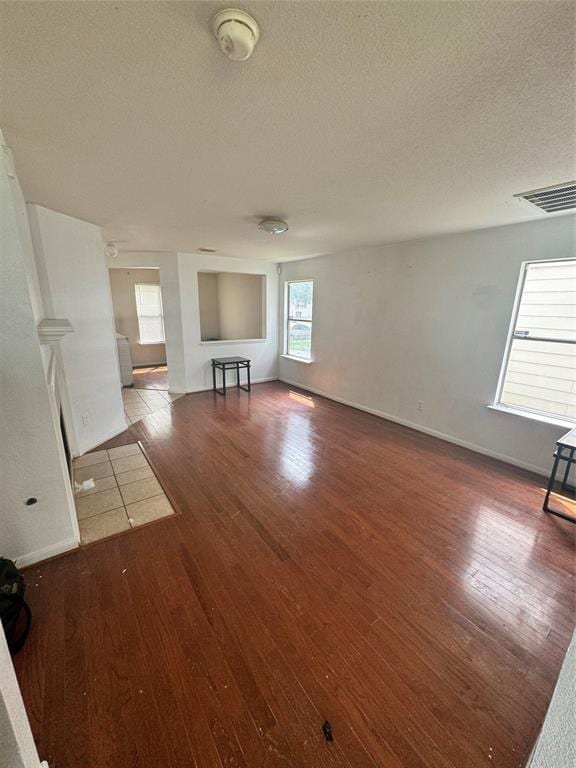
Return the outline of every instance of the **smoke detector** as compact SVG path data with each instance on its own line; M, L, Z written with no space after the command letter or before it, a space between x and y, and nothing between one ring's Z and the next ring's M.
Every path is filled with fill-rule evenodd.
M258 224L258 228L272 235L278 235L286 232L289 228L288 224L284 221L280 219L274 218L263 218Z
M241 10L233 9L226 9L217 13L213 20L213 31L223 53L233 61L245 61L251 56L260 36L259 26L253 17Z

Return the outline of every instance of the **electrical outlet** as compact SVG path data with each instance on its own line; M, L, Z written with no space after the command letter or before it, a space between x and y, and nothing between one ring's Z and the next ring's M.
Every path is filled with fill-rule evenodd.
M416 404L417 406L417 410L421 412L422 412L424 408L424 404L422 400L418 400Z
M89 422L89 415L87 414L83 414L82 417L82 424L85 426L87 426Z

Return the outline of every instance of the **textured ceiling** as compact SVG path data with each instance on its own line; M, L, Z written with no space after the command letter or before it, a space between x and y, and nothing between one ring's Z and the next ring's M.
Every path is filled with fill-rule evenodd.
M119 240L122 250L216 248L219 254L280 260L341 250L352 246L395 241L545 217L512 194L574 178L574 4L563 2L256 2L239 5L258 19L263 36L250 61L235 64L223 57L211 33L210 17L226 4L207 2L32 2L0 3L0 70L1 122L28 200L103 225L106 239ZM292 229L276 239L256 229L255 223L264 213L285 216Z

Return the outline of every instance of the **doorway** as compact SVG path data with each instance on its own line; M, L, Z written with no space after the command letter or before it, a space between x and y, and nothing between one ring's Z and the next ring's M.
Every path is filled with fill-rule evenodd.
M122 383L122 394L126 419L131 424L167 406L177 397L169 394L169 375L166 358L166 345L159 268L122 268L110 267L109 273Z

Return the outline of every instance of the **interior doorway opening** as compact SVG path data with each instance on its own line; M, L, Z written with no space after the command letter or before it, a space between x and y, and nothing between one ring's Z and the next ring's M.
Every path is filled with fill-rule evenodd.
M122 268L110 267L109 273L120 369L125 416L128 424L132 424L149 415L168 406L176 396L169 394L169 376L166 354L166 343L159 268Z

